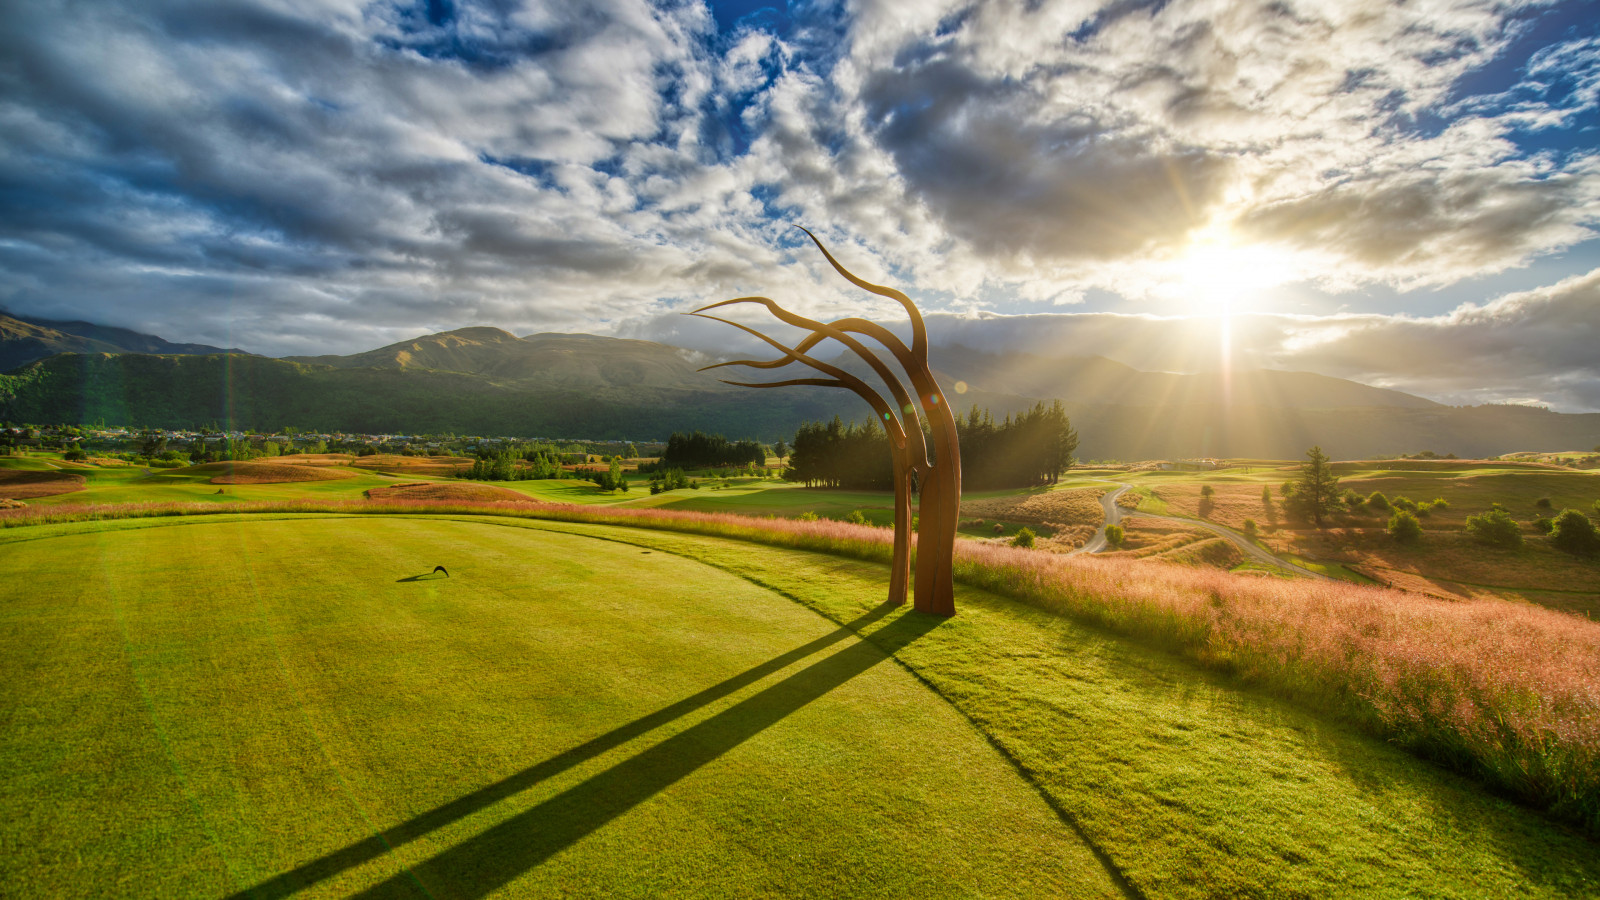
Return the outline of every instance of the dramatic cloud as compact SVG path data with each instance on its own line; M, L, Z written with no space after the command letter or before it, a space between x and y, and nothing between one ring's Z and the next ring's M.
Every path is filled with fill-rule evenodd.
M1388 345L1400 359L1429 359L1430 317L1402 298L1382 319L1362 291L1468 290L1473 278L1555 260L1592 238L1600 209L1600 159L1593 138L1600 98L1600 30L1577 3L1024 0L806 1L733 20L699 0L458 0L33 1L8 5L0 40L0 304L19 312L132 326L170 337L284 353L350 352L427 331L473 325L636 334L701 346L699 327L675 315L699 303L759 291L813 314L894 315L895 307L842 285L789 223L811 225L860 273L907 287L949 323L998 323L1067 303L1092 311L1173 313L1197 307L1195 278L1258 264L1250 308L1271 313L1279 284L1325 299L1277 311L1339 316L1260 330L1236 320L1232 346L1262 364L1302 364L1369 378L1403 378L1345 347ZM1543 345L1516 359L1548 359L1547 388L1515 395L1590 409L1593 383ZM1070 329L1105 345L1206 327L1107 313ZM1560 341L1595 315L1573 300L1570 329L1519 330L1529 340ZM1512 301L1463 296L1485 315ZM1572 293L1571 281L1526 296ZM1428 390L1455 396L1449 375Z

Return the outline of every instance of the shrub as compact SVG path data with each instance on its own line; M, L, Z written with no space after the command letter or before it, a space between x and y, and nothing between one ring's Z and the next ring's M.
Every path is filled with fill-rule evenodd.
M1409 511L1401 509L1394 512L1387 525L1386 529L1389 535L1401 544L1409 544L1417 542L1422 536L1423 530L1416 516Z
M1495 505L1488 512L1474 516L1468 516L1466 520L1466 532L1476 540L1486 544L1508 547L1519 547L1524 542L1517 524L1503 508Z
M1548 535L1552 533L1554 526L1554 522L1552 518L1540 516L1532 521L1533 528L1540 533Z
M1033 548L1036 535L1030 528L1023 527L1015 534L1010 542L1010 546L1024 548Z
M1209 499L1213 497L1215 493L1214 487L1208 484L1201 487L1200 493L1203 498Z
M1341 496L1341 500L1347 508L1353 511L1359 508L1363 502L1363 499L1355 490L1346 488Z
M1552 545L1566 552L1583 556L1593 555L1600 550L1600 538L1593 523L1582 512L1569 508L1563 510L1554 520L1551 536Z
M1272 501L1271 494L1271 490L1269 486L1263 485L1261 493L1261 501L1264 506L1270 506Z
M844 520L844 521L851 524L865 525L869 523L863 512L858 509L849 511Z
M1534 504L1536 508L1540 509L1549 510L1553 508L1552 500L1548 497L1541 497L1536 500Z
M814 522L819 520L819 517L817 513L813 511L806 511L796 517L798 521L807 522Z
M1382 510L1388 510L1390 507L1389 499L1380 491L1375 491L1367 497L1366 504L1373 509Z
M997 535L1003 534L1004 528L1003 524L997 522L993 528L993 533Z
M1125 533L1123 527L1116 524L1106 525L1105 535L1108 544L1114 547L1121 547L1125 538Z
M1451 507L1449 503L1446 499L1439 497L1433 500L1431 505L1435 509L1447 509Z
M1413 501L1403 496L1397 496L1390 504L1391 508L1395 510L1401 510L1415 513L1417 509L1417 504Z
M1243 533L1246 538L1253 541L1257 539L1258 535L1258 527L1256 522L1252 519L1246 518L1243 523Z

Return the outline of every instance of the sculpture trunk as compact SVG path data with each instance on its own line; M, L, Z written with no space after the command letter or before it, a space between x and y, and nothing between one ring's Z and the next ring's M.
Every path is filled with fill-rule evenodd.
M903 452L895 454L894 471L894 498L895 526L888 598L888 602L895 605L903 605L906 601L911 578L911 554L910 523L912 518L911 468Z
M919 506L919 513L914 607L917 611L943 616L955 615L953 580L953 552L959 514L960 490L960 468L954 421L941 395L933 393L937 399L927 406L935 442L935 462L924 475Z

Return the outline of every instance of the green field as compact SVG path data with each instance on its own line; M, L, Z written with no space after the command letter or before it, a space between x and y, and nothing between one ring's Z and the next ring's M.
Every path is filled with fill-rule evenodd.
M1389 746L1161 654L977 590L960 589L961 617L934 621L881 606L885 571L878 565L706 537L581 524L464 517L223 516L15 528L0 536L10 575L0 593L1 832L7 893L128 896L311 895L553 896L1593 896L1600 888L1600 857L1592 842Z

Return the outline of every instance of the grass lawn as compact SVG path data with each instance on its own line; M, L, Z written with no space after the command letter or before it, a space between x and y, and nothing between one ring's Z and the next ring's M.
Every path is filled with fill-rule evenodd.
M873 644L765 588L676 554L552 531L411 518L257 519L183 526L86 531L8 545L8 586L0 596L1 769L0 843L5 849L7 890L23 895L218 896L255 887L254 896L284 896L308 884L320 894L481 896L503 885L530 896L763 896L1114 895L1116 887L1087 847L966 720L883 654L942 623L866 607L853 626L875 628Z
M511 895L662 896L1115 896L1119 877L1143 896L1593 896L1600 888L1600 856L1593 842L1382 743L1159 653L980 591L959 588L960 617L944 622L882 608L882 566L699 536L581 524L461 517L262 517L242 520L147 520L17 528L0 537L12 576L0 590L0 764L0 831L9 888L22 894L217 895L256 886L258 896L283 896L309 881L317 894L402 895L422 884L435 896L480 896L504 884ZM451 578L423 576L442 562Z

